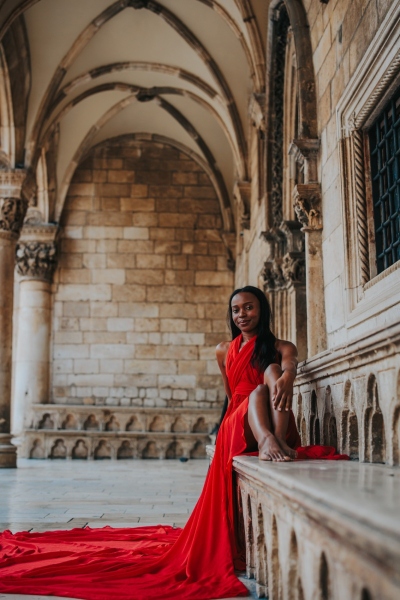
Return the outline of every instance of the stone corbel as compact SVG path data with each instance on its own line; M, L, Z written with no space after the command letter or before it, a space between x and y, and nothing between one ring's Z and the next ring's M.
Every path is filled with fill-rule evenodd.
M22 227L28 204L28 202L23 193L23 187L26 176L26 171L22 170L10 170L6 171L0 171L0 236L15 239L19 236L20 231Z
M48 282L52 281L53 275L57 265L57 240L59 229L57 225L53 224L28 224L24 224L16 250L16 259L17 271L19 275L26 279L35 279Z
M302 226L302 231L314 231L322 229L321 196L320 184L316 183L308 183L306 184L298 184L294 187L293 194L294 208L298 219Z
M233 233L222 232L221 236L222 240L226 248L227 254L227 266L230 271L235 272L236 263L235 259L236 249L236 235Z
M263 279L265 288L265 291L269 292L278 290L286 287L286 281L282 271L281 265L279 260L275 259L274 260L264 262L264 268L262 274Z
M235 184L233 193L236 200L238 204L238 213L240 230L250 229L250 217L251 195L251 183L247 181L237 181Z
M266 106L266 94L252 94L249 104L249 115L252 122L257 129L265 132L266 128L265 120Z
M304 181L307 183L313 183L318 181L318 157L320 145L319 139L294 139L291 144L289 150L289 154L292 155L299 164L304 166Z

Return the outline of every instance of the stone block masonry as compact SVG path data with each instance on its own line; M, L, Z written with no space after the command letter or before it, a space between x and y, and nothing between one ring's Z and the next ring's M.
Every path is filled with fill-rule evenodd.
M52 391L54 404L128 405L152 407L183 407L210 408L223 399L223 391L215 371L212 353L199 352L228 336L224 321L227 299L233 287L233 277L226 265L226 254L220 235L222 225L215 191L196 163L175 149L155 143L118 141L98 148L76 171L65 206L62 221L61 259L55 278L53 344L54 369ZM175 376L168 395L164 392L163 376Z
M226 251L221 237L222 223L218 201L214 189L198 164L174 148L152 142L127 142L125 138L96 148L75 173L62 215L60 257L53 285L53 314L51 403L59 407L69 405L128 407L136 414L141 409L215 409L215 422L224 393L220 377L216 371L213 346L228 337L225 322L227 300L233 288L233 275L226 265ZM31 429L33 421L31 414L26 425Z

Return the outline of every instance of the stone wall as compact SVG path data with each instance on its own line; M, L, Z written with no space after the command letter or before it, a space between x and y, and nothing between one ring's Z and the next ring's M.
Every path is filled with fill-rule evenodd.
M214 346L227 336L225 320L227 300L232 290L233 276L227 267L227 255L220 236L221 224L219 204L208 177L196 163L172 148L150 143L125 143L100 148L77 170L66 201L62 224L61 253L54 294L53 395L55 403L92 403L97 405L210 407L223 398L221 382L215 361Z
M77 170L68 194L62 219L59 265L54 278L51 403L58 406L36 406L28 424L30 429L70 430L115 433L119 431L140 432L141 448L130 453L141 456L149 431L153 436L197 434L203 442L218 420L220 403L225 396L215 358L215 345L227 338L226 317L227 300L232 290L234 274L227 268L227 251L221 239L222 225L218 200L208 177L196 162L172 147L152 142L135 142L122 138L97 148ZM41 445L35 455L52 455L52 445L46 452L33 432L25 453L32 453L32 444ZM71 409L73 405L84 405L88 410L84 417ZM167 450L165 443L152 453L162 457ZM111 407L114 412L103 413L100 407ZM131 424L133 414L140 422Z

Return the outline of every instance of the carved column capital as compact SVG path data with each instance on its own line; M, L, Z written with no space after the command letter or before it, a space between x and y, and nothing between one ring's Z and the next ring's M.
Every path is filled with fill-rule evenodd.
M320 185L317 183L309 183L307 184L298 184L294 187L293 194L294 208L298 219L302 226L302 231L318 230L322 230L321 197Z
M41 281L51 282L57 263L57 242L58 226L50 224L44 224L33 226L24 226L21 236L16 249L16 261L18 274L25 278L43 280Z
M27 200L23 197L22 190L24 182L26 178L26 171L22 170L10 170L6 171L0 171L0 235L13 238L18 237L22 227L28 204Z
M305 260L304 253L288 253L282 258L281 268L283 276L287 284L301 285L305 285Z
M260 94L252 94L250 98L249 105L249 113L251 120L256 128L265 131L266 129L265 117L266 107L266 93Z

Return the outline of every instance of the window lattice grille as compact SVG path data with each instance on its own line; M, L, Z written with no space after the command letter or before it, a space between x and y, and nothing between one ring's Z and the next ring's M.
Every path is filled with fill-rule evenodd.
M400 89L387 105L369 130L369 136L371 159L372 188L376 243L377 268L380 273L400 259Z

